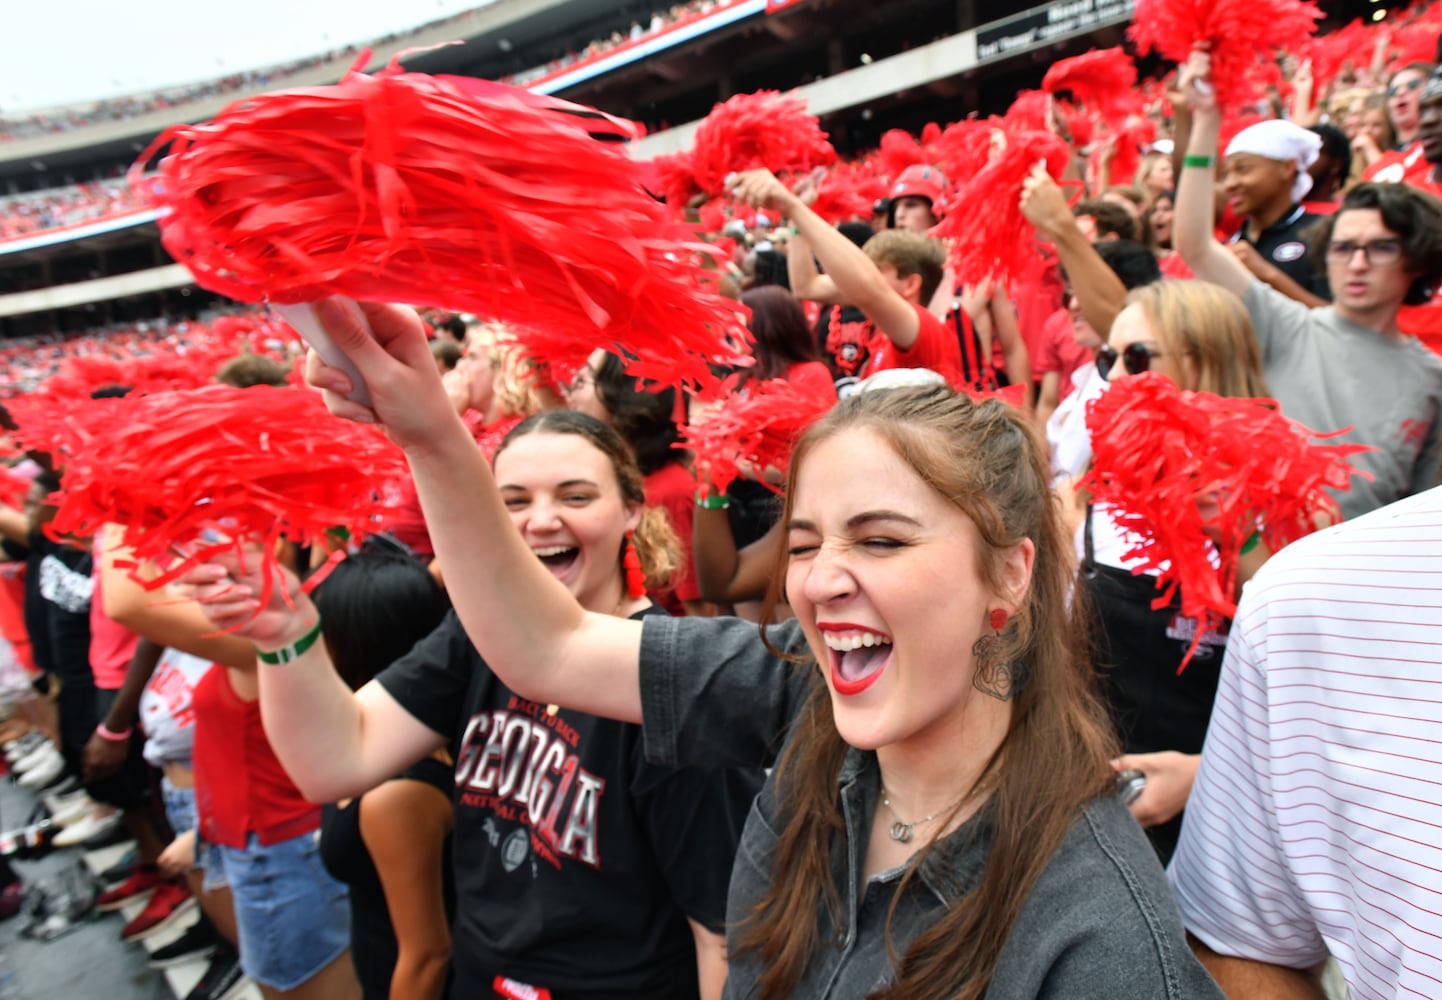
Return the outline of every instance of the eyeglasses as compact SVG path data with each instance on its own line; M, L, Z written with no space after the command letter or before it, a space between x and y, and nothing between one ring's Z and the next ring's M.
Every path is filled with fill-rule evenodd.
M1392 85L1387 88L1386 95L1389 98L1394 98L1405 92L1411 92L1417 90L1426 82L1426 78L1422 77L1418 77L1410 80L1405 85Z
M594 386L596 382L596 370L588 363L580 369L566 388L568 392L573 393L587 386Z
M1120 357L1127 372L1133 376L1150 370L1152 359L1164 357L1163 354L1139 342L1135 342L1126 346L1120 354L1111 345L1104 345L1098 352L1096 362L1099 374L1104 378L1108 377L1110 372Z
M1401 245L1397 239L1379 239L1366 242L1347 240L1329 242L1327 246L1327 256L1329 260L1341 263L1349 263L1358 251L1362 251L1368 264L1372 266L1385 266L1397 262L1401 255Z

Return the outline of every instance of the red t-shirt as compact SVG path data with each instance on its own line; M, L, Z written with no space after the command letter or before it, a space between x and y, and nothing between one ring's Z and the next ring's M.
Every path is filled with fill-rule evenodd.
M692 540L696 485L693 473L680 463L672 463L645 477L644 488L647 506L664 508L668 514L681 546L681 564L669 590L653 595L659 603L674 615L684 615L685 611L681 602L700 600L700 595L692 565Z
M0 634L12 647L17 658L27 671L34 674L35 668L29 635L24 622L23 612L25 585L25 564L21 562L0 562Z
M871 346L871 357L862 375L868 376L884 370L902 368L926 368L940 373L953 387L962 388L962 369L959 343L955 335L948 332L941 322L923 306L913 303L918 319L917 339L909 349L901 350L882 331L875 330Z
M1050 372L1057 372L1059 376L1059 390L1058 401L1066 398L1074 388L1071 377L1074 372L1092 358L1092 352L1076 342L1074 324L1068 310L1059 308L1047 321L1039 353L1032 363L1033 374L1038 377Z
M785 378L808 396L819 396L829 394L833 399L836 395L834 378L827 366L819 362L797 362L787 370Z
M302 796L274 754L262 727L259 703L245 701L233 690L226 667L214 665L195 687L192 704L195 717L193 759L199 831L204 841L244 850L248 834L255 834L261 844L269 846L310 833L320 826L321 808Z
M1430 172L1431 165L1423 155L1420 142L1414 142L1401 151L1391 151L1385 154L1376 162L1365 170L1363 176L1363 180L1387 183L1413 182L1418 177L1425 178Z

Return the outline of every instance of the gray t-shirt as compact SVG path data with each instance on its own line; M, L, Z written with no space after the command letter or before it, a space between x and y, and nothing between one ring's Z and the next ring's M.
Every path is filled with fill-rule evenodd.
M1285 415L1315 431L1326 433L1349 427L1353 430L1337 441L1366 444L1378 450L1352 456L1353 464L1373 475L1371 482L1354 475L1350 490L1337 494L1344 516L1349 519L1436 485L1442 445L1438 416L1442 414L1442 360L1413 337L1389 337L1341 318L1332 307L1311 309L1254 280L1244 299L1261 348L1263 369L1271 391Z
M1223 994L1188 949L1179 914L1155 855L1137 823L1116 798L1087 803L1027 897L985 995L988 1000L1108 997L1117 1000L1221 1000ZM817 680L814 664L784 662L762 645L756 624L735 619L655 618L645 621L640 659L643 732L647 754L657 764L704 763L714 766L772 764ZM885 933L890 914L892 942L898 953L977 883L989 843L989 814L986 809L936 845L891 911L903 869L865 878L866 840L877 808L880 776L874 753L851 749L837 779L846 825L846 850L837 851L833 877L842 897L841 927L819 906L818 946L793 996L805 1000L852 1000L893 980ZM728 927L745 917L766 892L779 822L774 773L751 808L731 876ZM756 955L737 954L734 929L727 939L732 955L724 998L735 1000L752 996L761 970ZM795 621L770 629L771 642L782 651L805 654L805 639Z

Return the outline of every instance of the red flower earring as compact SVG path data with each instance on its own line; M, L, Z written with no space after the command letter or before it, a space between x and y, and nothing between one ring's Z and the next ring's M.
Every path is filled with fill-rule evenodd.
M1007 611L1003 608L997 608L990 611L989 624L993 631L1000 633L1006 625L1009 615Z

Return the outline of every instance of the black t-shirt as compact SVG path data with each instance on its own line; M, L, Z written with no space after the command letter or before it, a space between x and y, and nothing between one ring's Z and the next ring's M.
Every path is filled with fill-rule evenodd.
M1255 240L1247 236L1248 227L1244 225L1233 238L1232 242L1243 240L1252 244L1261 255L1299 284L1302 288L1328 300L1332 298L1326 272L1315 269L1309 255L1309 229L1324 217L1306 211L1302 205L1294 205L1275 222L1263 230Z
M31 532L25 547L6 540L3 548L9 557L26 562L24 621L31 640L33 657L37 667L60 678L63 684L88 688L94 684L90 662L90 609L93 586L92 574L93 560L91 551L55 542L40 532Z
M453 844L458 903L453 926L454 997L486 997L497 976L549 990L553 998L691 998L697 995L695 945L686 917L719 932L723 927L729 878L742 827L763 775L755 770L657 767L645 761L640 727L528 701L515 695L487 668L452 612L436 631L376 678L397 702L426 726L451 739L456 764Z
M360 829L360 797L343 805L326 805L323 810L320 849L323 862L332 876L348 885L350 892L352 959L365 1000L388 1000L398 955L398 945L382 884ZM427 757L399 775L399 779L424 782L451 798L453 785L452 768L433 757ZM455 907L455 885L450 858L447 854L440 873L447 915L453 915ZM445 848L449 852L451 844L449 837Z

